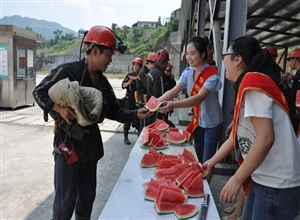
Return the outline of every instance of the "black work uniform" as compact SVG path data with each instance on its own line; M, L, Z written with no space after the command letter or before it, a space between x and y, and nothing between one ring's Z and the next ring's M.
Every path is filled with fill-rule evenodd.
M94 124L84 127L85 133L83 139L79 141L69 137L68 140L73 143L77 152L79 160L68 165L65 158L58 148L61 143L66 139L66 132L59 127L55 130L54 139L54 155L55 165L54 176L55 196L53 204L53 220L64 219L71 219L75 207L76 219L90 219L94 200L96 193L96 172L98 160L103 157L104 153L103 148L103 144L98 124ZM131 111L120 108L113 90L106 77L99 70L99 84L95 86L90 77L86 65L86 57L81 60L61 65L52 70L50 74L44 78L38 86L33 90L33 95L37 103L44 110L44 120L48 122L48 115L54 104L47 93L50 87L60 80L67 78L71 81L75 81L82 82L81 86L93 87L101 91L103 98L103 105L101 115L98 123L101 123L106 118L124 123L132 121L137 118L137 111Z
M133 80L131 84L128 86L126 88L125 105L125 109L134 110L135 110L138 108L137 104L135 100L134 94L137 90L136 85L136 80ZM131 125L137 129L138 131L139 129L139 121L138 119L133 122L134 123L128 122L130 123L124 123L124 125L123 129L125 130L129 130ZM136 75L133 71L132 73L128 73L125 77L122 83L122 84L122 89L125 89L125 87L123 87L123 84L129 81L130 80L130 76L136 76Z
M147 87L148 97L154 96L154 97L158 98L163 95L166 91L172 88L174 88L170 86L175 86L176 82L174 80L175 84L175 85L171 85L171 82L170 77L167 76L158 64L154 64L156 65L149 71L147 78ZM153 123L158 117L158 119L162 119L167 121L167 117L168 113L163 114L156 112L153 116L149 116L149 124Z
M141 70L140 70L136 80L136 86L139 96L138 109L142 108L145 106L144 99L144 95L148 94L147 93L147 77L149 70L145 64ZM140 125L138 133L140 134L142 130L145 126L147 123L148 125L147 120L149 118L144 118L146 119L140 119Z

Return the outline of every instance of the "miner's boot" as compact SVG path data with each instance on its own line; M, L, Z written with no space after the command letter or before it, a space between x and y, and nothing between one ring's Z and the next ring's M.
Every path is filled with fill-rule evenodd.
M131 143L128 138L128 130L124 130L124 143L128 145L132 144Z

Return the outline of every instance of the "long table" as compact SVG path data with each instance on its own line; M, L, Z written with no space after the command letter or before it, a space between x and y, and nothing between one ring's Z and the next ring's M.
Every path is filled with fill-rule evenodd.
M156 212L153 202L144 199L145 190L142 184L149 181L152 178L154 178L154 173L155 168L143 168L139 165L143 155L149 151L149 148L140 147L141 134L134 146L124 167L105 205L99 218L99 220L110 219L138 219L136 220L145 219L178 219L174 214L169 214L161 215ZM216 220L220 219L210 188L206 180L204 178L204 192L210 194L210 200L207 217L208 220ZM176 155L181 154L185 147L195 155L196 155L193 145L187 144L180 146L175 146L169 144L167 148L160 150L162 153ZM201 209L201 205L203 202L203 198L188 198L188 204L195 204L199 206L199 214ZM190 219L197 219L198 214Z

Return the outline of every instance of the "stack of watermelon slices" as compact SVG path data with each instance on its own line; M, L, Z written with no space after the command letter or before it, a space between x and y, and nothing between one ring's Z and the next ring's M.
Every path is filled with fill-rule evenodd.
M152 147L156 149L163 149L167 146L167 142L168 143L175 145L180 145L190 141L191 139L191 135L188 131L184 130L180 133L178 128L169 127L169 126L164 120L158 119L155 122L147 126L142 132L142 139L140 143L142 147Z
M198 206L191 204L187 204L188 197L201 197L204 195L202 174L203 170L196 160L193 154L185 148L181 155L167 155L159 152L152 148L150 148L148 152L143 157L141 161L141 167L147 167L156 166L156 170L154 172L154 178L143 184L144 188L146 189L144 198L147 200L153 201L157 213L162 214L174 213L178 219L186 219L195 216L199 210ZM151 162L149 154L151 154L153 159Z

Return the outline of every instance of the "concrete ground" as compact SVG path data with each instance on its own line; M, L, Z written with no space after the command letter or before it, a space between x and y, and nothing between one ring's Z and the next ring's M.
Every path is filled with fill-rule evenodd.
M37 105L18 108L13 111L9 109L0 109L0 148L1 152L0 161L0 182L1 186L0 203L0 220L44 220L51 219L52 211L52 204L54 196L53 177L53 169L54 165L52 153L53 131L53 120L49 117L49 122L43 122L43 111ZM123 141L122 124L109 120L105 120L100 126L102 136L104 144L105 156L98 162L97 181L97 193L92 214L92 220L97 220L128 158L128 156L137 138L137 134L132 129L129 136L132 145L125 145ZM224 216L223 209L231 205L219 202L219 195L220 191L230 176L224 175L214 175L210 185L220 216ZM110 79L112 85L118 98L122 98L126 92L120 88L121 80ZM178 113L176 110L171 118L174 124L179 126ZM42 76L37 76L37 84L42 78Z

